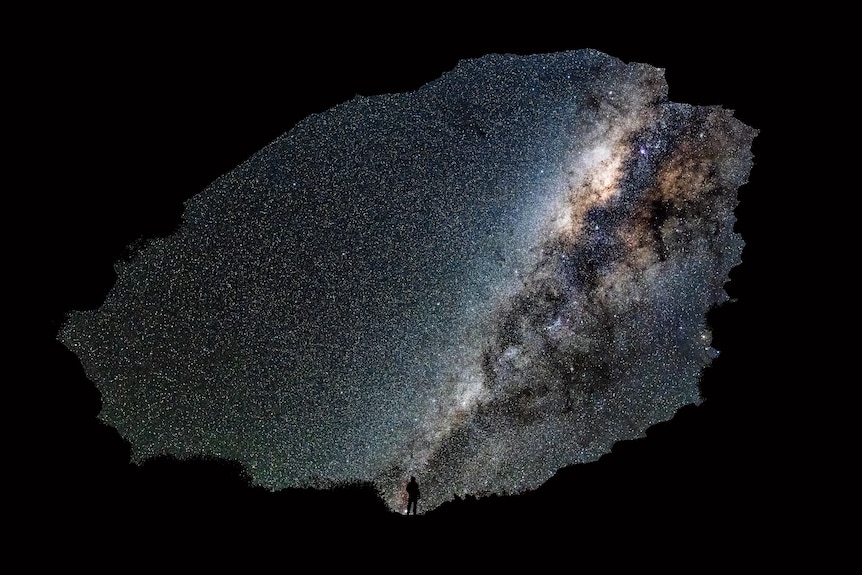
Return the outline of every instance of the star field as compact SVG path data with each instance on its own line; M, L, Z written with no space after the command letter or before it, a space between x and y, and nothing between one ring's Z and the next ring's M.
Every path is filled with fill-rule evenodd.
M705 317L710 308L727 300L724 285L744 246L734 227L738 188L748 180L756 131L720 107L669 102L663 71L646 64L629 64L594 50L530 55L491 55L466 61L414 92L358 97L305 119L186 202L182 224L171 236L139 242L116 267L117 281L99 310L70 312L58 338L75 353L104 398L100 417L130 440L137 461L160 454L221 456L243 462L257 483L272 489L355 480L374 480L392 510L404 510L403 485L414 474L422 487L421 513L429 511L458 494L513 493L537 487L563 466L597 459L619 440L635 438L685 405L698 402L700 373L717 355Z

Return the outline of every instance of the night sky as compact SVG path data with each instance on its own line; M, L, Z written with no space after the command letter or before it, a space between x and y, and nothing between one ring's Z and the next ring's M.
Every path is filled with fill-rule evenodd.
M735 228L739 188L748 182L758 130L721 105L675 101L664 69L646 59L627 62L595 49L524 54L496 53L459 58L452 68L407 90L355 96L310 114L184 201L180 226L162 236L133 242L115 264L116 279L100 306L67 313L57 338L74 353L101 395L100 419L129 440L135 462L163 454L178 456L213 455L242 462L258 485L274 489L359 480L374 481L392 510L403 510L403 485L412 474L420 480L424 513L457 495L518 493L538 487L564 466L597 460L619 441L642 437L649 426L670 419L680 407L701 402L700 375L722 352L714 347L706 313L731 299L725 288L746 244Z

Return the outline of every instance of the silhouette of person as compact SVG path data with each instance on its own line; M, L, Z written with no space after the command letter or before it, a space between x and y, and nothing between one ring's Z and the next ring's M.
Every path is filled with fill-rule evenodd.
M418 501L421 496L419 486L415 476L412 476L406 487L406 489L408 496L407 515L409 515L412 506L413 514L416 515Z

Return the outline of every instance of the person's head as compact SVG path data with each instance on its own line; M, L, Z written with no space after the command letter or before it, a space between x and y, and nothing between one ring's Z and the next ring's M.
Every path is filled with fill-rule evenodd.
M415 482L416 480L415 476L411 476L411 481Z

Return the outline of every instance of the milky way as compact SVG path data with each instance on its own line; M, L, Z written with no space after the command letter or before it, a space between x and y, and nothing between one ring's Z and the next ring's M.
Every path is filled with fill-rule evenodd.
M519 492L539 486L563 466L597 459L619 440L635 438L685 405L699 402L699 376L720 351L712 348L706 312L729 298L723 287L744 246L734 227L738 188L747 181L755 132L723 108L669 102L663 70L589 50L525 56L493 55L463 61L439 78L410 93L360 96L307 118L186 202L181 226L170 236L137 242L116 266L117 280L100 309L70 312L58 338L76 354L103 397L101 418L130 441L136 462L159 454L223 456L244 463L257 484L271 489L373 480L391 509L403 511L404 484L414 474L422 487L421 513L459 495Z

